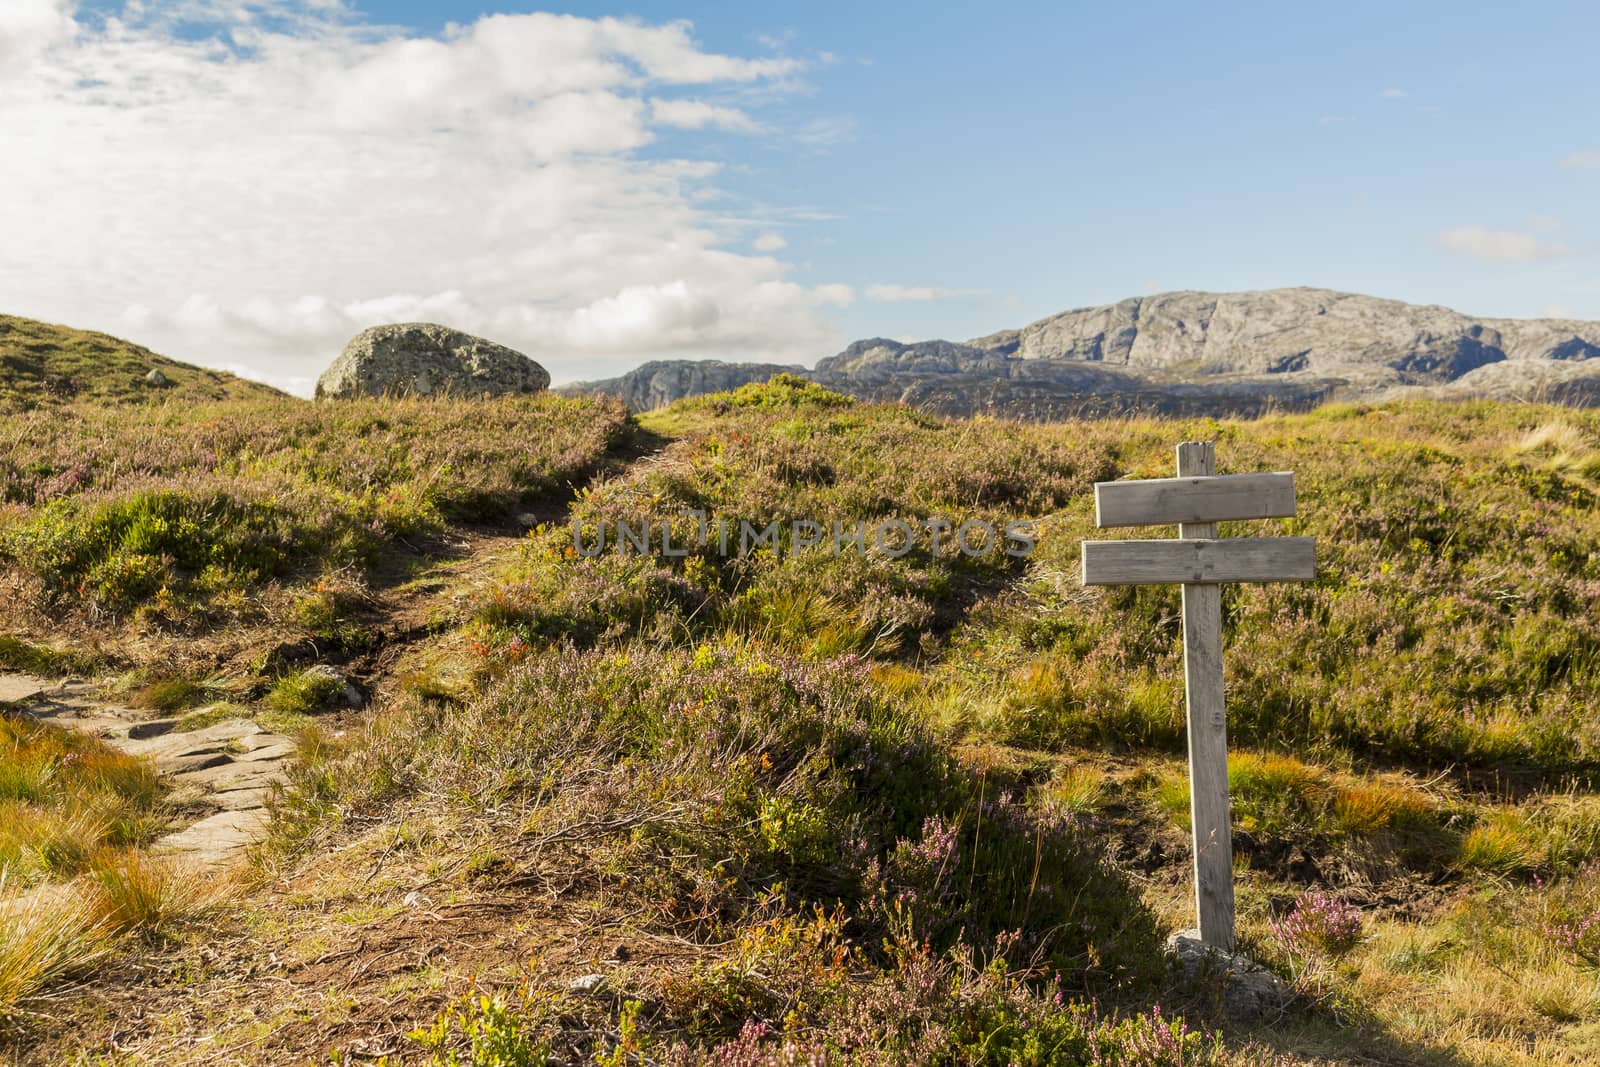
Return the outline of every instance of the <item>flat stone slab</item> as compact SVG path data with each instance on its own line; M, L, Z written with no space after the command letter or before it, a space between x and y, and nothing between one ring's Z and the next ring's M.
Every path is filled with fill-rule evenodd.
M286 784L288 780L279 763L272 761L228 762L172 776L176 784L198 786L211 793L244 788L263 788L275 782Z
M211 795L205 799L221 807L224 811L244 811L264 808L272 790L266 787L228 789Z
M86 702L85 698L66 694L58 690L49 690L36 697L26 708L30 717L67 729L109 740L124 736L131 725L149 717L147 713L113 704Z
M262 838L268 823L268 815L262 808L245 810L225 810L197 821L183 830L158 839L153 846L153 851L185 853L202 863L219 862L232 858L232 854Z
M263 732L256 723L244 719L230 719L194 731L168 732L147 739L129 738L117 740L117 747L126 752L151 758L159 762L165 759L242 750L246 746L236 743Z
M273 761L280 761L293 755L297 749L297 744L293 739L273 734L259 734L240 743L244 751L235 756L236 762L247 763Z
M224 751L188 753L155 761L160 773L176 776L231 764L233 761L230 755Z
M49 689L54 687L55 683L47 680L24 674L9 674L0 674L0 703L18 703L30 700Z

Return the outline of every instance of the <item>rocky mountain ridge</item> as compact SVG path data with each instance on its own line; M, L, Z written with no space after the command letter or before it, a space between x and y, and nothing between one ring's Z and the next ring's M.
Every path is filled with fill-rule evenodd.
M619 394L635 410L648 410L687 396L727 389L786 369L862 399L904 402L945 415L990 414L1039 419L1139 410L1178 414L1255 414L1268 409L1303 409L1331 399L1374 400L1407 395L1544 399L1586 406L1600 400L1600 323L1574 320L1473 318L1451 310L1322 289L1294 288L1231 293L1169 292L1061 312L1022 327L959 343L941 340L906 343L880 338L857 341L809 371L767 364L657 360L618 378L565 387L570 392L592 391Z

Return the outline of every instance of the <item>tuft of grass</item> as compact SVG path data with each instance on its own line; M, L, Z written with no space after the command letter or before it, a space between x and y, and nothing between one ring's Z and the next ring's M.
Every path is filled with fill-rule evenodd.
M1229 789L1233 826L1266 842L1275 841L1339 857L1339 863L1379 877L1411 869L1440 875L1459 865L1460 833L1455 827L1471 809L1470 804L1431 798L1402 774L1354 775L1282 754L1242 750L1229 753ZM1188 830L1190 817L1189 779L1183 768L1176 766L1155 778L1152 789L1157 806L1168 813L1179 827Z
M0 801L0 869L12 871L13 880L25 885L70 878L83 869L95 853L106 843L118 837L108 813L95 807L57 804L46 808L42 803Z
M95 854L90 865L86 911L96 925L117 934L130 933L145 937L160 936L209 912L221 903L225 891L174 860L130 850L113 850Z
M1333 811L1334 824L1339 831L1349 834L1369 835L1391 827L1408 827L1422 825L1434 818L1435 806L1429 799L1414 788L1389 781L1374 779L1336 786Z
M1098 811L1105 803L1108 788L1104 772L1092 766L1078 765L1064 770L1042 788L1042 796L1049 802L1059 806L1061 810L1080 816L1090 815Z
M194 707L209 700L216 690L205 682L183 677L171 677L151 681L136 690L132 698L136 705L167 713L171 713Z
M96 740L24 718L0 715L0 868L13 871L13 883L68 879L85 868L93 854L106 844L125 845L148 841L166 820L160 803L166 788L149 762L123 754Z
M32 642L11 634L2 634L0 638L0 668L47 677L89 674L99 665L96 658L75 652L59 650L45 645Z
M1592 482L1600 480L1600 448L1584 429L1566 419L1557 418L1543 423L1526 434L1516 446L1518 452L1538 460L1545 468L1569 477L1581 478Z
M1458 861L1463 868L1507 876L1524 875L1534 872L1540 867L1543 856L1541 833L1525 814L1515 809L1503 809L1491 813L1468 832L1461 840Z
M272 710L285 715L306 715L325 707L337 697L342 687L340 680L331 672L313 667L302 671L281 676L274 681L265 698L268 705Z
M0 868L0 1020L18 1015L62 982L88 971L110 953L109 933L86 912L80 900L71 892L37 892L20 898L9 892L4 870Z

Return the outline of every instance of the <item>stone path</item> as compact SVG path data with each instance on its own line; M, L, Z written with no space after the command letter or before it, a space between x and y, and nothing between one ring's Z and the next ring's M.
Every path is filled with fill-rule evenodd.
M152 851L176 854L206 867L228 863L240 858L242 849L264 837L269 817L265 804L275 786L287 782L284 765L294 752L295 742L287 736L268 733L246 718L231 718L197 729L181 730L179 720L109 702L92 683L73 680L61 682L16 674L0 674L0 699L35 719L98 737L120 751L151 759L157 770L171 780L170 801L184 811L200 813L190 824L155 841Z

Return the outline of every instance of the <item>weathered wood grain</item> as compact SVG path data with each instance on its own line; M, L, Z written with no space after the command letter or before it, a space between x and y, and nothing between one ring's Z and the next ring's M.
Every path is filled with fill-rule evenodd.
M1185 583L1182 589L1182 615L1195 891L1199 927L1203 943L1231 953L1235 942L1235 912L1228 785L1220 588L1217 584ZM1210 476L1215 470L1214 444L1207 442L1188 442L1177 447L1177 469L1180 477ZM1160 542L1186 548L1185 541L1201 546L1239 543L1213 541L1216 526L1210 523L1182 523L1179 542Z
M1097 524L1104 527L1178 523L1177 540L1083 541L1082 578L1084 585L1181 584L1196 905L1202 942L1231 953L1235 943L1235 911L1229 806L1220 582L1309 580L1315 577L1315 538L1217 538L1216 522L1295 515L1294 477L1290 472L1216 477L1214 443L1188 442L1177 446L1177 478L1096 484Z
M1186 477L1095 483L1096 525L1103 528L1148 525L1216 522L1293 516L1296 512L1293 472L1276 472L1207 477Z
M1083 583L1089 585L1299 581L1315 578L1315 537L1198 539L1182 538L1159 540L1088 541L1081 543ZM1187 527L1212 524L1183 524Z

